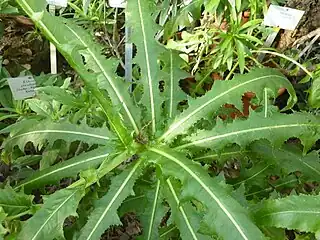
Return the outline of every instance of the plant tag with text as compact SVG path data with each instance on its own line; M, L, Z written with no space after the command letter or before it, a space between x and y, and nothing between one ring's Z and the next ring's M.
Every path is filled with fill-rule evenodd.
M34 97L36 93L36 91L35 93L36 83L33 77L31 76L24 76L22 77L12 78L8 78L7 80L12 93L14 99L17 100L21 100L26 99L32 97Z
M67 0L47 0L47 3L50 5L52 5L60 7L67 7Z
M126 0L109 0L108 2L110 7L117 8L125 8L126 6Z
M296 28L304 13L304 11L286 7L282 7L274 5L270 5L270 6L264 20L264 25L269 26L277 27L288 30L293 30Z

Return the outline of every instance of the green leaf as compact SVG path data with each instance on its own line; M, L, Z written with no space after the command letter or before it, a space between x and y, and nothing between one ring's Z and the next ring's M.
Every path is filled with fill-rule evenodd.
M251 151L247 150L242 150L238 147L233 147L225 149L221 152L215 153L217 152L212 151L204 155L193 158L194 161L198 161L202 162L211 163L214 161L217 161L222 164L226 161L232 159L237 159L243 157Z
M28 191L35 188L49 184L54 184L63 178L70 177L76 177L79 172L82 171L97 167L106 159L115 154L111 152L113 148L107 147L101 147L97 149L86 153L84 153L79 155L70 159L71 160L64 161L53 166L45 169L41 171L38 171L28 178L19 184L16 188L24 187L25 190Z
M318 234L320 233L320 211L319 213L320 205L320 196L305 195L293 196L295 195L284 198L273 200L265 200L254 209L253 210L255 218L258 224L265 226L290 229L295 229L304 232L312 232Z
M123 143L127 143L128 136L122 123L119 115L111 105L108 98L107 100L102 92L96 89L97 79L102 88L107 88L110 98L116 106L119 106L120 112L124 114L124 118L128 120L136 133L138 133L139 119L140 113L133 103L129 94L127 86L123 81L119 81L116 76L115 72L116 61L110 60L107 61L100 51L100 47L93 41L91 35L79 26L75 25L72 21L59 17L52 16L45 10L47 5L46 0L18 0L17 2L20 6L29 16L33 20L37 26L64 56L71 66L76 70L92 93L97 99L109 120L111 126L115 131ZM84 56L88 64L84 63L83 58Z
M26 100L25 100L31 110L35 112L37 115L42 116L46 118L51 119L52 113L52 106L49 102L40 100L38 99L28 99Z
M286 140L292 137L300 138L307 151L320 137L320 118L311 114L303 113L286 114L274 113L271 117L267 118L264 117L263 113L252 112L247 120L236 120L231 124L224 124L222 120L218 120L217 125L211 130L200 130L196 135L185 138L191 142L180 146L176 149L181 149L192 146L198 146L210 148L217 150L224 148L227 144L236 143L242 147L245 147L255 140L266 139L277 146L281 146Z
M206 240L213 239L208 236L203 235L197 232L200 228L201 218L192 205L188 203L181 204L180 199L180 190L170 179L166 179L166 197L168 201L171 208L171 212L173 219L179 230L182 239L189 240L193 239L196 240Z
M137 46L137 54L135 58L136 63L141 67L141 81L143 85L144 92L142 98L141 103L146 106L147 121L151 122L152 131L153 135L157 129L157 125L160 121L160 117L161 111L159 110L163 101L160 96L159 87L159 77L160 71L157 59L165 49L155 39L158 28L151 15L155 8L153 1L145 0L136 0L132 1L129 1L126 9L126 13L128 17L128 23L132 28L133 31L131 37L132 42Z
M51 99L53 99L65 105L67 105L79 108L83 107L84 105L83 101L80 99L78 99L70 93L66 91L66 90L59 87L53 86L45 86L47 87L42 87L35 89L40 93L44 93Z
M169 51L165 51L161 57L161 59L164 63L163 71L165 74L165 80L164 93L167 100L165 105L168 118L172 119L179 113L177 108L179 103L187 98L187 96L179 86L179 81L188 77L189 75L185 72L179 68L185 63L180 57L177 53L172 50L167 50Z
M264 88L270 88L275 94L281 86L287 89L290 95L286 109L291 108L295 103L297 99L295 92L290 82L279 72L273 69L256 69L245 75L239 75L230 81L216 81L211 90L204 96L196 99L189 99L189 108L177 117L160 139L168 141L180 134L184 133L195 123L202 118L208 116L208 114L213 113L219 109L223 104L227 103L235 105L236 108L241 109L242 105L241 97L246 92L255 92L258 99L263 99Z
M40 162L40 166L39 169L42 170L49 167L53 165L57 159L61 151L65 148L69 149L69 146L65 142L61 140L58 140L54 142L52 146L50 146L50 145L46 147L42 154L42 158Z
M120 225L121 223L117 211L123 201L129 196L133 194L133 187L135 182L142 172L143 166L143 159L141 159L113 179L109 190L107 194L100 199L95 203L95 208L90 215L87 223L82 229L78 240L85 240L94 239L99 240L104 231L112 225Z
M310 95L309 93L308 101L309 105L314 108L320 108L320 77L318 77L313 80L312 85L309 91Z
M3 225L3 223L6 217L7 216L2 207L0 207L0 239L2 240L4 236L8 231Z
M201 7L203 4L203 0L193 0L187 5L182 7L176 16L172 17L165 25L164 30L164 39L167 40L173 36L178 30L179 26L187 27L191 26L193 21L190 20L190 16L192 16L193 20L199 19L201 15Z
M183 187L182 199L196 199L206 207L206 212L203 220L207 226L209 226L212 231L216 233L224 239L266 239L250 218L248 213L237 201L233 199L219 183L209 176L207 172L199 165L186 158L182 155L167 149L149 148L150 151L162 157L156 161L163 173L167 176L172 176L181 180Z
M156 184L152 185L152 189L148 190L150 191L145 192L145 198L147 198L147 203L144 207L144 211L139 217L143 227L143 234L136 239L147 240L159 239L159 234L158 229L161 223L162 219L165 215L165 209L162 204L162 200L161 187L160 181L157 181Z
M23 193L15 192L11 187L7 186L6 188L2 189L0 189L0 207L5 211L8 216L13 216L18 215L21 213L27 213L33 207L33 203L32 202L34 197L30 195L27 195Z
M277 173L274 169L274 165L270 164L267 164L269 163L265 161L261 161L257 163L253 163L253 166L249 169L245 168L245 166L242 166L242 168L240 172L240 177L231 180L227 182L231 184L235 187L239 187L241 184L245 184L245 186L250 186L250 187L255 185L261 187L259 188L267 187L268 185L268 178L273 175Z
M242 73L244 72L245 64L245 48L243 44L240 40L235 39L235 44L237 51L238 57L238 61L240 69L241 74Z
M297 146L293 144L285 144L282 148L278 149L273 149L270 145L266 144L254 144L250 147L252 151L259 155L259 157L265 161L272 163L277 166L277 168L282 169L288 174L298 171L302 174L299 179L303 179L307 181L320 181L320 167L319 154L315 151L310 152L306 155L304 155L302 150Z
M23 120L25 121L18 122L0 131L0 134L6 133L10 133L10 137L4 141L3 146L7 149L11 149L17 145L23 150L26 143L31 142L36 146L44 143L46 139L52 145L56 140L60 139L69 142L77 141L81 141L90 144L94 144L105 145L116 139L114 135L105 127L101 128L91 128L84 124L79 125L71 124L67 122L55 123L49 121Z
M43 205L41 209L35 213L35 215L28 220L27 220L17 238L17 240L23 240L30 239L28 240L59 239L64 239L63 226L65 219L70 216L77 216L76 210L80 201L84 195L84 187L77 189L65 189L58 191L51 195L45 200Z

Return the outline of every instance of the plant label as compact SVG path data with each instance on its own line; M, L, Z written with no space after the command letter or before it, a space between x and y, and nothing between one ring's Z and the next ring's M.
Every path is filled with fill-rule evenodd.
M36 93L35 91L36 85L36 83L33 77L31 76L23 76L25 77L9 78L7 79L9 86L13 95L13 98L16 100L21 100L26 99L32 97L34 97Z
M110 7L117 8L125 8L126 6L126 0L109 0L108 3Z
M270 5L270 6L264 20L264 25L269 26L277 27L288 30L294 30L297 26L299 22L304 14L304 11L286 7L282 7L274 5Z
M67 0L47 0L47 3L50 5L52 5L60 7L67 7Z

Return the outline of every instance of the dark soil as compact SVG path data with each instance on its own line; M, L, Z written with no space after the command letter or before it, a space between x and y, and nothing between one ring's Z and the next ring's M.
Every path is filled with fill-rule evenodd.
M48 73L50 72L49 53L49 43L42 38L36 31L29 21L23 21L19 18L8 17L4 15L0 15L0 20L4 27L4 34L0 41L0 54L3 58L3 64L12 76L18 76L21 71L26 70L30 70L33 74L38 75L42 72Z

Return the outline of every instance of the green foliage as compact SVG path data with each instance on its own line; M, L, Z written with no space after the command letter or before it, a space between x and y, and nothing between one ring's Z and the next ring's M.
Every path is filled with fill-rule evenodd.
M17 0L18 4L29 16L42 33L54 44L83 81L85 86L77 92L70 87L67 79L64 84L52 87L48 84L39 88L37 97L23 102L29 115L23 116L15 123L0 131L5 138L2 144L4 160L12 165L11 171L19 170L5 181L10 186L0 189L0 236L18 239L76 239L97 240L110 228L122 224L121 217L133 211L142 225L137 239L265 239L284 235L271 227L278 227L318 233L318 221L310 222L311 216L301 213L307 211L315 213L317 207L318 189L313 185L314 196L293 196L281 198L291 192L300 194L308 192L302 185L319 179L319 157L316 143L320 136L320 117L307 113L293 113L291 109L297 101L295 90L285 76L275 69L256 68L243 75L237 75L230 81L216 81L211 89L198 98L196 93L189 97L181 88L181 80L189 76L184 70L186 65L179 52L167 48L156 39L161 29L157 23L157 14L163 15L153 0L130 0L126 9L127 23L134 31L131 40L138 49L134 59L137 69L137 79L131 86L117 75L118 62L101 54L101 47L86 30L67 19L53 16L46 11L46 0ZM188 10L196 20L203 6L218 15L224 4L228 5L231 21L240 21L237 16L244 6L243 1L235 1L235 11L226 0L216 1L195 1L179 11L165 26L165 36L169 36L179 24L190 25ZM241 110L243 103L241 99L248 91L255 94L254 102L260 106L248 116L229 122L220 120L219 116L222 106L229 103ZM270 102L276 97L279 88L286 88L288 93L287 104L282 110L285 114L270 106ZM244 67L244 56L238 53L240 69ZM246 47L236 42L238 52L242 52ZM290 145L287 141L298 141L304 146ZM249 31L253 22L240 26ZM224 45L233 41L226 36ZM265 200L260 203L263 197L279 198ZM281 211L288 211L289 217L284 216ZM135 88L134 93L129 92L130 87ZM83 1L85 8L88 1Z
M267 200L263 201L260 205L256 206L254 212L256 221L262 225L281 228L294 229L305 232L310 232L314 233L319 234L319 196L305 195L301 195L297 196L289 196L283 199Z

